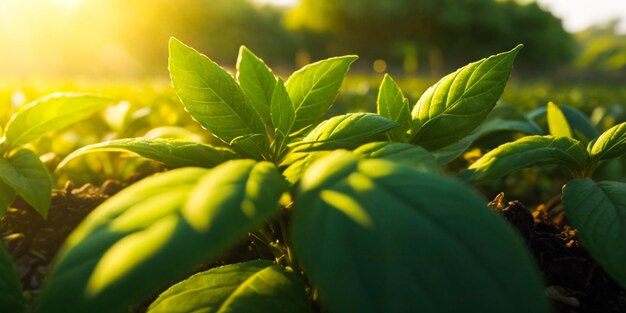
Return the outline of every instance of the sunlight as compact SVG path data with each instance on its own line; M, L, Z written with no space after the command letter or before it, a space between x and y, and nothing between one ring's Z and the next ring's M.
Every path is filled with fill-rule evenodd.
M81 1L79 0L48 0L50 1L54 4L62 7L69 8L75 8L79 6Z
M268 4L280 6L292 6L296 4L297 2L297 0L255 0L253 1L262 4Z

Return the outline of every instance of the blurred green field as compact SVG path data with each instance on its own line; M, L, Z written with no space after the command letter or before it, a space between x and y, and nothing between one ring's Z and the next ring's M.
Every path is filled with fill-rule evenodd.
M119 100L121 104L109 109L97 116L70 129L80 133L80 144L88 144L107 139L142 136L153 128L165 126L183 127L195 132L205 140L212 141L189 117L176 97L168 78L140 80L68 81L58 81L52 80L23 82L19 83L9 82L0 85L0 124L4 125L14 111L22 105L53 92L84 92L101 94ZM512 79L507 86L501 100L514 106L525 112L544 106L550 101L563 105L567 105L577 108L590 117L594 123L603 123L598 127L607 128L626 119L626 90L623 86L602 84L528 82ZM329 114L331 116L348 112L376 112L376 98L383 75L357 75L348 76L337 99ZM413 105L423 92L437 80L432 79L409 77L394 77ZM62 154L67 150L59 147L50 147Z
M144 80L90 81L31 81L27 83L9 83L0 85L0 124L4 125L12 113L22 105L53 92L85 92L102 94L117 99L119 103L88 119L58 133L48 135L34 144L34 148L53 170L60 160L72 151L87 145L113 139L147 136L177 137L214 144L222 144L193 122L175 95L168 78ZM544 106L550 101L577 108L587 116L598 130L606 129L618 123L626 121L626 88L618 86L568 83L525 82L511 79L501 99L523 114ZM78 183L100 183L108 178L125 179L162 170L159 164L124 154L116 153L95 153L82 156L70 162L56 173L58 188L68 179ZM534 205L546 201L550 195L557 194L561 180L568 175L555 169L530 170L517 173L501 181L481 184L483 191L488 198L502 190L509 190L510 196ZM366 75L356 74L348 77L334 105L329 112L329 116L351 112L375 112L378 89L383 75ZM465 167L484 152L505 142L513 140L520 135L513 132L506 132L488 135L475 143L473 149L449 165L451 171ZM419 97L435 80L410 77L396 77L397 81L413 105ZM599 172L603 177L618 179L626 170L623 162L608 163L605 170Z

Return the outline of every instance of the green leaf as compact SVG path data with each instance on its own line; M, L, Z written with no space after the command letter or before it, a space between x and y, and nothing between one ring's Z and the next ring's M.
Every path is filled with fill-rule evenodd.
M342 149L353 149L364 143L371 141L384 132L398 126L398 123L373 113L350 113L343 115L335 116L321 123L314 129L301 141L294 144L293 147L294 151L312 151Z
M569 181L563 188L563 201L568 220L577 228L579 237L589 252L613 278L626 288L626 250L624 246L626 239L626 183L618 182L595 182L590 179Z
M484 155L470 166L468 170L460 173L459 178L472 181L499 178L515 171L537 165L553 164L562 165L568 168L572 173L576 173L582 170L585 166L588 160L588 156L584 146L576 140L568 137L540 136L527 136L513 142L504 144L491 151Z
M423 146L430 151L443 147L463 138L480 125L495 105L503 91L511 71L514 59L523 45L519 45L511 51L498 54L470 64L448 75L427 90L420 98L412 112L413 128L410 142Z
M292 135L311 125L315 124L322 120L328 110L332 105L334 100L338 93L347 72L350 66L358 57L353 55L348 56L336 57L312 63L293 73L285 84L286 89L290 97L295 113L295 118L287 134Z
M295 114L295 110L292 104L286 89L284 83L281 79L278 79L271 99L271 116L274 127L275 139L273 145L273 150L276 156L280 157L284 151L284 147L296 117Z
M459 312L469 309L474 312L549 312L539 277L524 245L511 228L498 215L487 208L483 199L478 198L472 190L450 179L416 171L408 167L382 160L358 160L347 152L336 152L315 162L307 171L301 181L295 204L291 238L295 254L312 285L318 289L322 303L331 312Z
M434 173L439 172L437 161L433 155L423 148L411 144L392 142L373 142L361 146L353 151L353 152L357 157L365 159L382 159L406 164L420 171Z
M390 119L398 123L400 126L389 131L389 136L392 141L405 142L407 139L407 132L410 128L411 120L411 115L408 100L403 95L401 90L394 80L387 74L385 74L378 93L377 102L377 112L382 116Z
M4 136L9 148L20 146L40 137L48 132L58 130L77 122L101 110L108 105L115 103L115 101L111 99L93 95L77 93L55 93L37 100L20 108L11 118L6 126L5 132Z
M21 284L18 276L13 264L12 259L5 249L3 244L0 241L0 312L14 313L23 312L25 308L24 305L24 300L22 296Z
M172 83L177 94L186 109L197 122L210 131L217 137L230 144L234 144L247 153L256 158L260 158L268 154L269 146L265 133L265 128L259 115L252 106L248 104L241 88L229 73L205 56L174 38L170 39L170 50L169 67ZM255 136L256 140L241 140L234 142L235 138Z
M547 106L547 117L550 134L554 136L558 136L574 138L568 122L564 114L559 107L559 106L552 102L549 102Z
M314 161L323 156L328 154L328 151L315 151L317 152L299 153L295 153L288 156L288 158L284 160L287 166L287 167L283 172L284 177L286 178L289 183L294 184L299 181L306 170Z
M589 152L593 160L597 162L623 156L626 152L626 123L621 123L607 130L603 133L593 142L588 147Z
M5 183L4 183L2 179L0 179L0 217L2 217L6 212L13 202L16 196L16 193L14 189L10 186Z
M147 313L155 313L230 312L310 312L309 304L304 291L305 287L302 281L298 275L266 260L256 260L243 263L228 265L196 274L185 280L173 286L163 293L150 306Z
M238 158L237 154L228 148L216 147L204 144L173 139L164 139L156 138L152 139L144 138L130 138L109 141L86 146L75 151L69 155L59 164L59 168L65 166L68 162L77 157L88 153L99 152L128 152L163 163L170 168L192 166L210 168L229 160Z
M36 154L30 150L26 149L21 149L7 159L0 158L0 180L15 190L17 194L45 218L47 217L48 210L51 200L52 179L46 167L40 160Z
M537 127L534 123L524 120L506 120L498 118L494 118L488 120L482 124L466 137L452 144L434 151L432 153L435 157L440 165L444 165L454 160L464 153L478 139L493 133L505 131L512 131L521 132L527 134L535 134L537 135L542 133L542 129Z
M203 140L202 136L192 131L180 126L161 126L150 129L143 137L150 138L165 138L181 140L201 143Z
M582 134L589 140L596 138L600 135L591 121L584 113L577 109L573 107L566 105L560 105L559 107L566 118L569 125L572 130L574 135L578 132ZM527 117L532 120L539 121L546 117L547 113L547 107L540 107L526 114Z
M209 262L215 259L224 251L278 212L278 200L287 187L274 165L268 162L257 163L251 160L236 160L224 163L212 169L188 168L177 169L145 179L125 189L99 206L70 236L61 250L46 287L40 298L40 312L119 312L143 298L165 287L173 280L178 279L202 262Z
M269 67L258 57L247 48L241 45L237 62L237 80L250 104L260 116L266 125L272 125L270 114L270 103L272 98L274 87L276 83L276 78Z

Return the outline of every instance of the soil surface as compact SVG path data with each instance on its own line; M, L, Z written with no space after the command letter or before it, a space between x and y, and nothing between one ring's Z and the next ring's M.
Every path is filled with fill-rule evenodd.
M576 231L568 225L562 210L560 199L556 198L544 205L540 205L533 214L523 204L518 201L505 202L503 194L499 194L489 205L495 209L521 234L534 257L547 287L545 291L546 296L550 298L554 312L563 313L621 313L626 312L626 294L623 288L606 274L603 270L591 257L578 239Z
M67 237L90 212L101 203L124 187L120 182L113 180L107 180L100 186L95 186L91 184L86 184L77 189L71 182L66 184L65 188L61 190L54 190L47 220L43 219L38 213L22 200L18 198L4 216L0 218L0 237L8 251L13 257L18 273L21 278L23 289L27 291L34 291L41 288L43 279L47 276L49 266L55 254Z

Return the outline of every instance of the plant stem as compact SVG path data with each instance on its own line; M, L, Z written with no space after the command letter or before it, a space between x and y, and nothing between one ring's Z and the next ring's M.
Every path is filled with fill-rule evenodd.
M283 241L284 249L286 250L287 260L288 265L294 268L298 268L297 267L294 263L294 262L288 239L288 227L282 214L279 218L279 224Z

